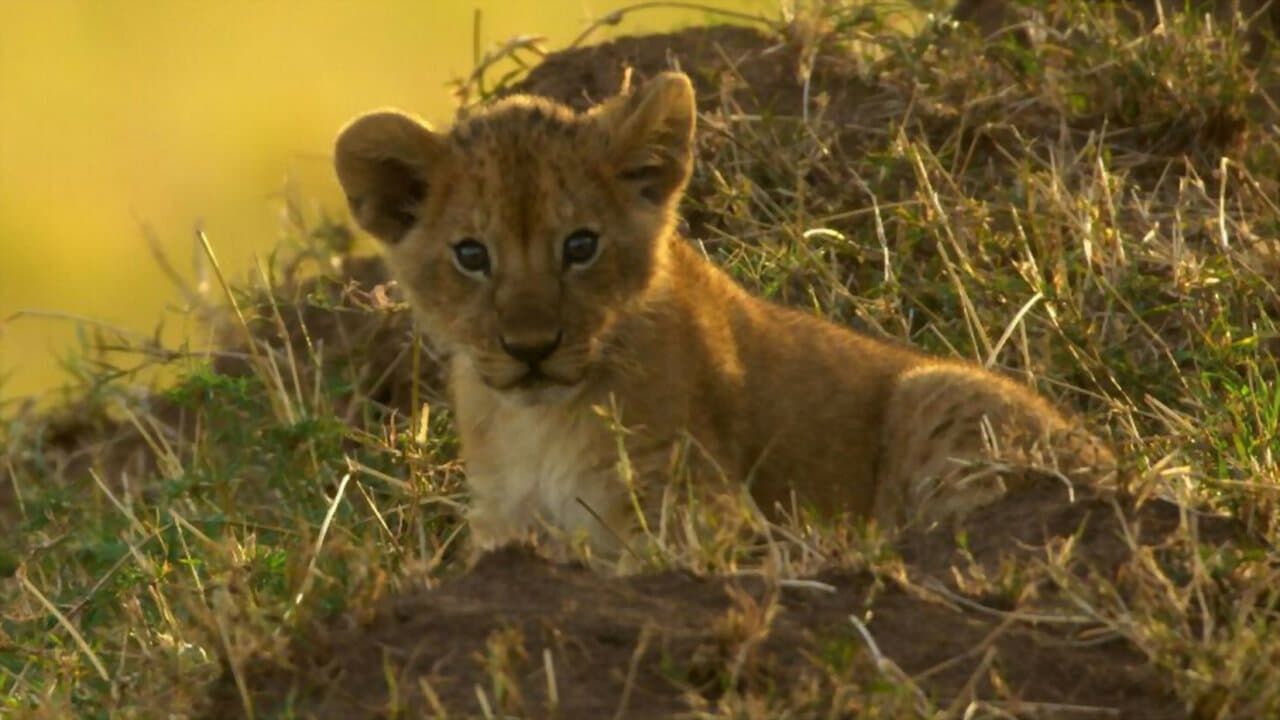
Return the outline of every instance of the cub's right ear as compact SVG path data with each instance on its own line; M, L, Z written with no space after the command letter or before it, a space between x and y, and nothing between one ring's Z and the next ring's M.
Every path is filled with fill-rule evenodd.
M693 146L696 111L693 86L686 74L675 72L663 72L652 78L638 91L626 92L600 105L594 111L609 135L609 163L615 176L644 199L656 205L670 205L686 185L693 165Z
M446 147L442 138L420 121L400 112L382 111L361 116L348 125L337 137L335 149L335 169L354 218L361 227L382 241L391 244L398 242L416 222L428 189L428 181L437 165L444 160Z

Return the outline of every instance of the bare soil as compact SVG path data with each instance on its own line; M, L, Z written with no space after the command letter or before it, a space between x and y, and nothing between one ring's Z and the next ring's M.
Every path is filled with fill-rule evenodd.
M511 547L485 556L470 571L436 586L389 599L370 615L320 622L300 634L287 657L264 660L243 670L258 712L289 708L301 718L385 718L393 705L413 716L434 711L434 701L452 713L471 717L482 713L477 686L493 701L494 638L514 638L505 666L507 705L524 718L551 715L544 652L551 656L561 718L668 717L714 702L730 681L739 688L770 689L782 698L796 687L825 687L841 673L871 681L882 671L849 617L861 618L880 653L942 708L973 697L1006 699L1010 710L1023 717L1070 717L1082 711L1098 717L1172 718L1189 716L1141 651L1093 624L1041 620L1065 615L1059 594L1047 582L1033 601L977 596L960 589L952 569L972 563L992 569L1012 558L1029 563L1076 535L1079 577L1086 580L1095 573L1112 580L1134 553L1157 551L1182 523L1177 507L1156 500L1138 509L1100 497L1069 499L1062 487L1046 481L979 511L963 528L911 533L900 540L905 572L901 581L864 571L834 568L813 578L831 588L780 586L758 577L704 578L676 572L627 577L602 577L585 568L551 563L527 548ZM779 609L757 644L736 641L729 621L775 601ZM238 715L243 699L228 671L209 718ZM1206 540L1230 543L1238 531L1226 519L1200 518L1199 531ZM1142 528L1132 547L1125 538L1121 518ZM727 678L725 669L742 652L738 678ZM852 716L858 704L851 700L841 716ZM436 698L429 700L422 689L424 677ZM971 539L964 548L955 541L963 533Z

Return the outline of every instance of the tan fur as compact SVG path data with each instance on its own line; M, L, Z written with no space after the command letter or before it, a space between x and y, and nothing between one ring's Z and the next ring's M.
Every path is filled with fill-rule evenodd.
M704 459L701 475L750 483L751 495L766 512L798 502L826 511L876 517L885 525L947 517L994 498L1003 488L1000 477L978 474L965 461L987 457L991 446L1018 460L1057 463L1064 474L1111 461L1108 451L1024 386L976 367L919 353L753 297L673 231L676 208L691 169L695 110L688 78L668 72L583 114L531 96L507 98L438 134L408 116L386 111L358 118L338 138L335 165L357 221L384 242L387 262L429 336L450 358L450 388L472 494L470 523L478 547L487 547L544 528L584 534L598 550L610 551L636 527L631 496L619 470L619 436L603 416L617 414L643 509L652 513L656 489L679 446ZM560 259L565 238L580 228L599 233L599 253L588 265L568 267ZM467 237L485 244L492 264L488 276L464 272L454 262L452 246ZM531 381L530 365L505 352L503 346L553 343L561 340Z

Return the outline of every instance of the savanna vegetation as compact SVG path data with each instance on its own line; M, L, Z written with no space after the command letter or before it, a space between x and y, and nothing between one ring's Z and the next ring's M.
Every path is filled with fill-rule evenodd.
M627 67L640 79L675 64L695 78L700 100L699 162L684 210L685 234L757 292L881 335L1000 368L1073 410L1117 448L1127 492L1111 497L1044 478L956 526L916 529L890 543L859 522L825 523L803 514L771 525L738 497L674 508L642 553L643 574L605 578L516 547L463 566L465 482L430 343L418 336L376 259L350 255L353 231L343 211L287 202L293 238L248 274L218 265L212 293L191 289L189 303L218 339L209 352L101 335L88 342L79 386L53 408L11 408L0 427L0 712L20 717L1035 717L1256 718L1280 716L1280 381L1280 140L1275 8L1261 3L961 2L954 13L830 0L759 21L575 47L542 59L519 41L494 50L455 90L463 105L522 90L582 105L616 91ZM153 388L133 383L134 372L160 364L173 379Z

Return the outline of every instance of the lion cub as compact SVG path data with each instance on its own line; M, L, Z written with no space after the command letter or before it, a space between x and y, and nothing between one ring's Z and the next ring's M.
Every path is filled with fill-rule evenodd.
M973 465L993 452L1070 475L1112 462L1107 450L1027 388L976 366L927 356L752 296L674 231L676 209L691 171L696 110L691 82L681 73L667 73L582 113L543 98L520 96L504 99L439 133L403 113L384 111L361 116L342 131L336 142L335 167L356 222L383 243L387 262L428 337L449 357L449 385L471 491L470 526L479 549L546 530L583 534L599 552L613 553L638 526L631 490L651 513L678 446L704 457L702 476L749 483L751 496L767 513L798 504L875 518L885 526L947 517L997 497L1002 483ZM622 447L633 473L619 473Z

